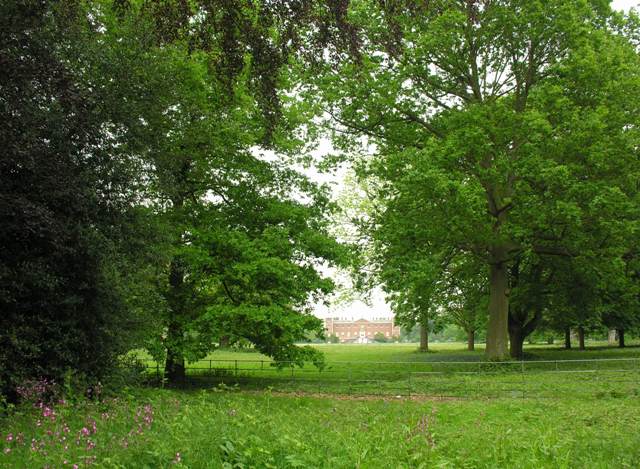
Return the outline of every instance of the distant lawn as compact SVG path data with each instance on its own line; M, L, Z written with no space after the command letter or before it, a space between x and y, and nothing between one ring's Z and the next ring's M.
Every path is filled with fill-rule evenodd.
M428 353L422 353L418 351L418 344L313 344L324 353L327 361L391 361L413 362L430 361L484 361L484 344L476 344L476 350L472 352L466 350L466 343L436 343L430 344ZM640 341L631 341L627 347L623 348L609 346L606 342L591 341L586 343L587 349L583 351L573 348L567 351L558 344L548 345L525 345L525 360L560 360L631 357L640 357ZM210 358L218 358L212 354Z
M466 343L436 343L430 344L428 353L422 353L418 351L418 344L412 343L390 343L386 344L309 344L324 352L326 363L339 362L419 362L484 361L484 344L477 344L474 352L466 350ZM550 345L533 345L525 344L525 360L569 360L611 358L633 358L640 357L640 340L628 341L628 346L624 348L610 346L605 342L599 342L593 341L587 342L587 349L583 351L573 348L567 351L558 344ZM238 351L225 349L221 349L210 354L202 361L196 363L203 363L207 360L271 361L271 359L252 349ZM149 355L144 352L137 352L138 357L150 359Z
M197 362L188 364L188 376L191 384L208 387L221 383L247 390L271 389L290 392L301 391L305 392L386 395L421 395L471 398L528 397L547 397L554 398L570 393L580 396L594 397L607 395L640 396L640 347L632 346L625 348L609 347L604 343L590 343L587 351L564 350L556 346L528 346L526 362L485 363L482 350L471 352L465 350L464 344L434 344L430 353L417 352L417 344L319 344L314 346L323 351L326 361L325 366L319 369L309 362L302 368L295 366L274 367L271 359L251 350L240 351L220 350ZM154 379L161 377L162 369L150 361L148 371ZM606 359L603 363L593 360Z

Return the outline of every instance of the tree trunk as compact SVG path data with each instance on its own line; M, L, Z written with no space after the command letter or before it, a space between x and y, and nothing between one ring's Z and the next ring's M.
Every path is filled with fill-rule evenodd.
M225 348L229 347L230 339L230 337L226 335L224 336L222 336L219 341L219 347L221 348Z
M167 347L167 356L165 366L165 375L169 383L175 384L184 382L186 378L185 367L185 362L183 356L177 352L177 349L173 347ZM170 344L181 338L175 336L180 328L170 327L167 338Z
M512 358L523 359L523 345L525 340L538 326L542 319L542 309L536 309L532 317L527 312L514 310L513 308L509 311L508 322L508 326L510 341L510 354Z
M620 348L624 348L625 346L624 329L618 329L618 338L619 346Z
M474 351L475 349L475 331L473 330L468 330L467 333L467 347L468 351Z
M421 324L420 327L420 346L419 351L422 352L427 352L428 350L428 332L427 327Z
M170 308L169 314L171 315L168 323L166 343L167 355L165 366L165 376L169 383L181 383L185 381L185 363L181 348L183 337L182 325L180 321L180 317L184 307L183 303L184 269L179 259L174 258L170 266L168 304Z
M504 360L508 358L508 311L509 307L508 296L508 275L506 262L490 263L490 273L489 280L490 288L489 311L489 319L485 355L488 360Z
M571 344L571 331L570 327L566 327L565 329L564 348L567 349L571 349L572 345Z
M581 350L585 350L585 338L584 329L582 326L578 328L579 348Z
M523 356L523 346L525 337L520 328L516 330L510 329L509 333L510 341L510 357L517 359L521 359Z

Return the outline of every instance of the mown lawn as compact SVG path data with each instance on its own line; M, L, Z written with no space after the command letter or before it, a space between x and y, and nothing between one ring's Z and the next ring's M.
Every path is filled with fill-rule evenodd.
M201 385L222 383L255 390L270 388L283 391L300 391L364 394L422 395L457 397L557 397L568 393L600 396L604 393L635 395L640 394L640 347L633 346L622 349L593 342L586 351L572 350L566 351L556 346L535 346L527 348L526 362L511 361L501 364L484 364L482 351L469 352L464 349L464 344L435 344L431 353L418 353L416 344L316 345L325 355L326 363L322 369L310 363L301 368L294 366L275 367L269 358L252 351L218 350L205 359L189 364L189 378ZM161 369L150 363L149 374L159 376Z
M489 468L636 468L640 459L640 399L634 398L574 399L571 395L559 400L508 399L486 400L433 400L360 398L341 396L317 397L273 394L270 390L256 393L213 390L185 391L160 389L146 390L138 389L123 397L98 404L59 405L54 408L55 418L45 417L42 409L31 409L1 422L4 451L0 456L0 466L21 468L91 466L111 468L179 467L202 468L406 468L448 467Z
M425 353L418 352L418 345L413 343L392 343L386 344L314 344L310 345L323 352L327 363L344 362L360 363L365 362L395 362L484 361L484 344L476 344L476 351L467 351L465 343L439 343L431 344L429 352ZM614 358L633 358L640 357L640 340L629 341L629 346L622 348L608 346L606 342L588 342L586 351L575 348L566 350L558 345L525 345L525 360L568 360ZM207 360L222 361L260 361L271 362L270 358L252 349L238 351L226 349L222 349L209 354L206 358L190 365L204 364ZM145 351L135 352L140 358L147 359L151 358Z

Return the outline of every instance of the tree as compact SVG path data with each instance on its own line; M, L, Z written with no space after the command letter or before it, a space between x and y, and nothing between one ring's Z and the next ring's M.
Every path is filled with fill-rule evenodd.
M462 329L467 334L467 348L470 352L475 350L475 337L477 332L484 329L486 321L487 301L488 301L486 284L480 266L469 257L453 265L446 271L448 289L443 294L445 314L449 321Z
M364 173L374 181L378 210L372 223L373 230L386 230L388 207L394 203L406 207L402 222L416 227L423 241L409 249L423 249L438 256L452 250L474 257L486 267L489 295L486 357L499 360L508 357L510 272L517 260L534 255L545 259L576 256L604 241L599 235L608 230L623 232L626 228L615 226L614 207L624 208L622 222L630 224L635 189L629 183L627 174L637 174L637 161L633 155L638 112L638 57L627 39L620 32L620 18L612 16L607 5L582 1L537 2L506 1L488 2L351 2L350 19L363 37L359 54L349 61L341 57L317 72L309 92L323 96L322 111L331 115L338 131L374 142L376 150ZM599 227L586 233L582 230L589 222Z
M321 322L309 313L309 300L328 294L334 285L317 272L319 262L340 263L345 250L329 235L327 215L333 210L325 188L317 186L288 166L295 155L305 147L292 133L302 119L296 100L281 100L279 89L288 87L286 73L279 68L286 63L289 20L279 9L261 9L250 3L221 5L219 10L206 3L196 5L168 2L161 8L156 5L138 9L132 6L120 12L95 11L122 69L135 69L140 80L135 90L118 89L130 104L123 130L131 144L150 167L148 192L172 238L164 292L168 310L162 318L163 332L152 349L157 355L166 353L165 374L172 383L185 378L185 361L200 358L222 341L250 340L259 350L281 361L319 360L320 354L315 349L295 347L294 342L306 339L308 333L322 334ZM244 25L249 34L241 35L238 28ZM272 160L264 154L268 149L275 154ZM286 21L278 24L275 16Z
M374 342L380 343L384 343L388 342L388 340L384 334L385 333L379 332L374 335Z
M1 28L0 114L5 124L0 131L3 154L0 164L0 309L0 391L15 399L14 387L23 380L47 378L59 381L70 371L94 380L107 375L119 357L141 339L147 308L160 306L160 298L154 294L153 279L157 265L144 257L151 253L143 241L154 240L152 215L145 207L135 207L136 194L131 180L136 166L113 140L108 129L108 118L102 112L106 96L90 86L91 77L86 71L83 50L98 41L99 34L88 25L85 12L76 2L3 2L0 8Z

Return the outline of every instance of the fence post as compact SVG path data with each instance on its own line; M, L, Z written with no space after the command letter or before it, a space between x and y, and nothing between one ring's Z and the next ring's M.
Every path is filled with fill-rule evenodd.
M352 391L352 375L351 370L350 363L347 363L348 369L348 389L350 395Z
M237 382L238 372L238 361L236 358L235 363L235 374L236 380Z
M412 393L412 389L411 376L412 373L409 369L408 374L408 397L410 398Z
M525 396L525 373L524 360L521 361L521 366L522 384L522 397L524 400Z

